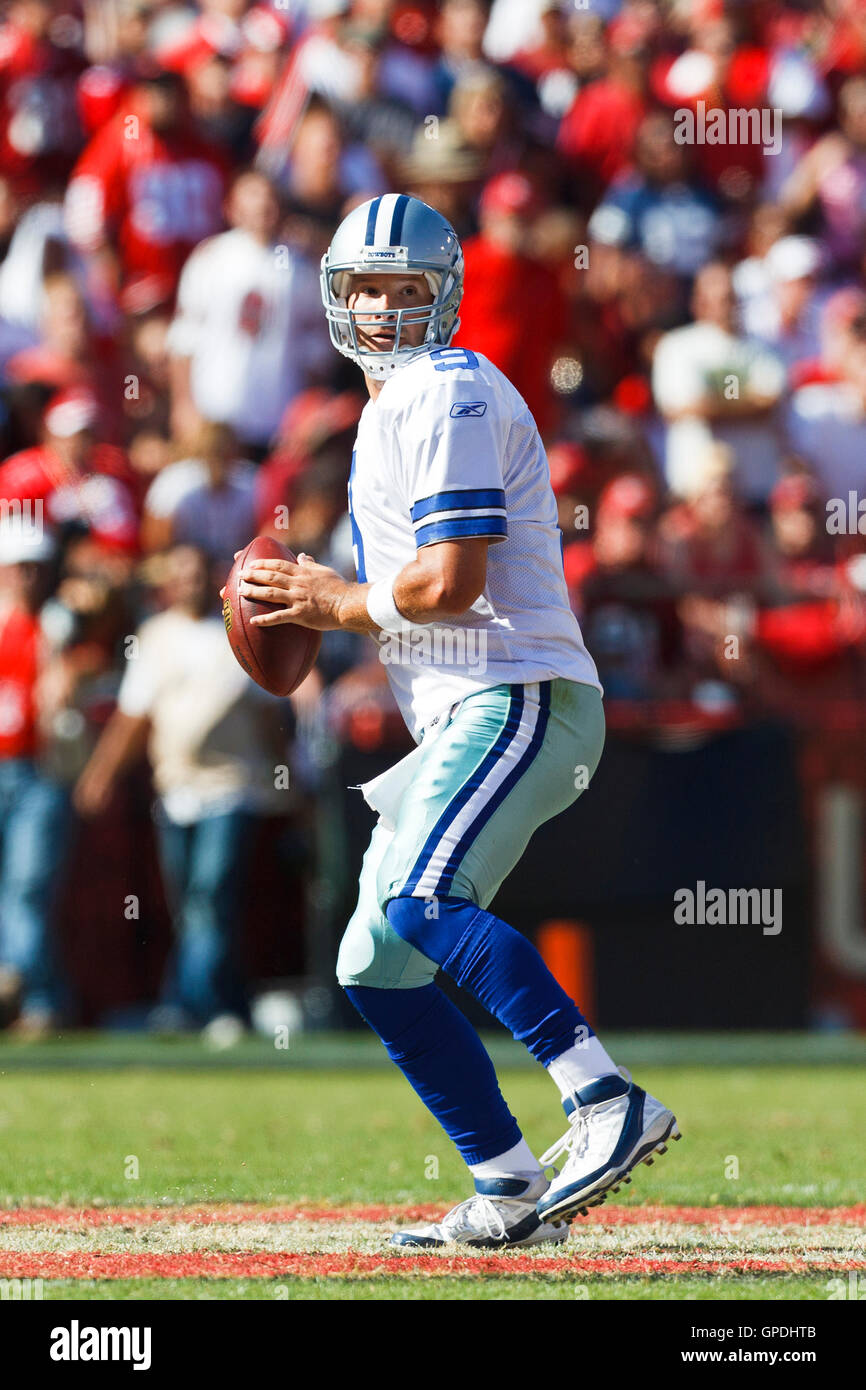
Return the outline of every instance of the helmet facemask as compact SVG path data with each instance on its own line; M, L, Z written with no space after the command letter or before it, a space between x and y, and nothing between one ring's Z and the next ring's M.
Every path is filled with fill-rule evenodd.
M462 295L462 256L459 263L443 274L441 267L410 262L385 273L381 266L357 264L327 267L323 258L321 275L322 293L332 344L344 355L355 361L369 377L385 378L408 362L438 346L449 346L459 327L457 313ZM431 304L406 309L377 311L349 309L347 300L351 277L364 275L365 271L370 275L386 273L406 276L423 274L434 297ZM377 351L361 346L358 329L372 327L372 320L380 327L395 328L393 347L388 351ZM401 345L404 326L411 323L427 324L423 342L419 346ZM369 322L359 325L359 318Z

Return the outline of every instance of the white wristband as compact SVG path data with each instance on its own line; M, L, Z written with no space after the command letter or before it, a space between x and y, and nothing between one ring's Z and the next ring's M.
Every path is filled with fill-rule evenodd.
M394 600L392 588L398 572L372 584L366 595L366 605L369 616L379 628L389 633L400 634L413 625L409 620L401 614Z

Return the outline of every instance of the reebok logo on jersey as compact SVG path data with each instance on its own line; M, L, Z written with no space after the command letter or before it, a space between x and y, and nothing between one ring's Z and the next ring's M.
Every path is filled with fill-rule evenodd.
M481 417L486 413L487 407L487 401L476 401L474 402L457 402L452 405L450 412L451 418Z

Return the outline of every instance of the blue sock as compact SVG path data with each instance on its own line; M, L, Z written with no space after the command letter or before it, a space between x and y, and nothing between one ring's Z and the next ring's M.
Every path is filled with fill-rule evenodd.
M346 993L357 1010L379 1036L391 1057L454 1143L467 1164L479 1163L504 1153L520 1141L522 1135L501 1094L493 1065L474 1027L434 983L405 990L347 986Z
M466 899L442 898L437 900L439 916L431 920L426 915L430 903L421 898L407 896L391 898L385 909L388 920L398 935L440 965L456 982L465 988L521 1041L535 1058L545 1066L574 1045L578 1027L593 1032L576 1005L554 979L534 945L505 922Z

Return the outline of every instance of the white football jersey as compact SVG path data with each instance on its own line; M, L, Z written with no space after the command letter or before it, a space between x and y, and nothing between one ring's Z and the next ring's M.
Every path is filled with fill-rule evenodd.
M386 380L377 400L368 402L360 420L349 485L349 505L355 561L359 583L392 577L426 545L464 537L489 537L486 588L461 618L427 625L408 624L403 637L382 633L376 638L395 698L416 743L430 720L470 693L504 683L528 683L563 677L602 689L570 605L562 567L562 541L546 455L535 423L521 395L489 360L464 348L439 348L417 358Z

